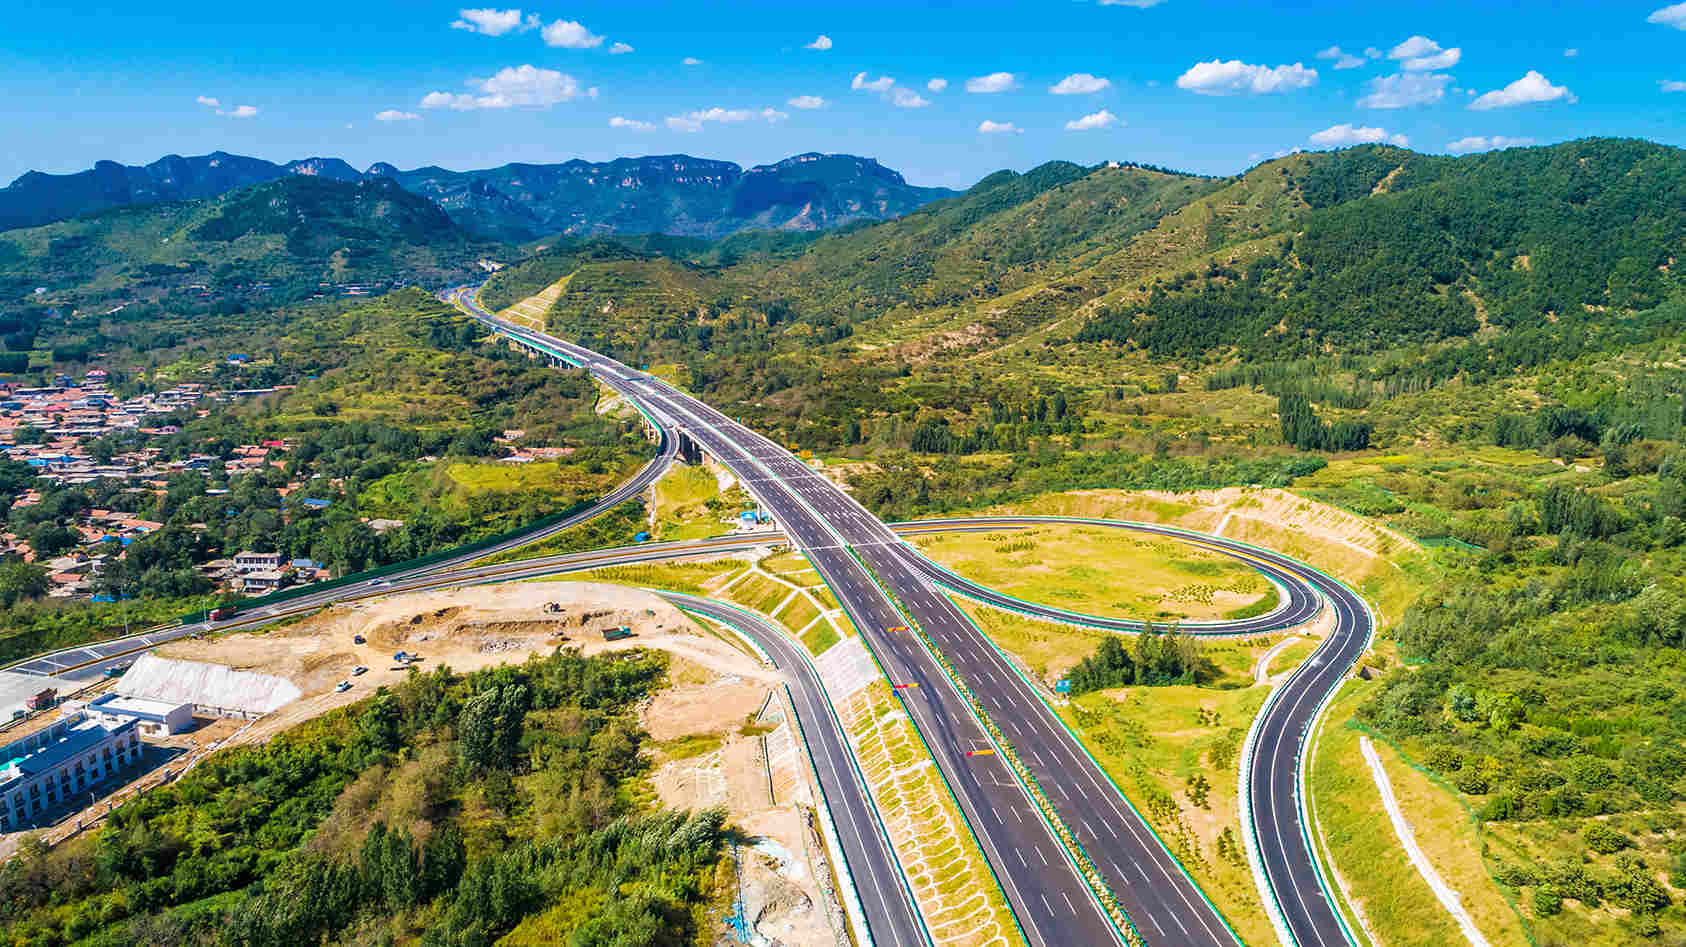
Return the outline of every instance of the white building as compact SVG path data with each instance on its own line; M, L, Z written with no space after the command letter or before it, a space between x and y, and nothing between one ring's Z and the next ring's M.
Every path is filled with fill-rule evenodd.
M0 747L0 832L13 831L36 823L43 812L83 800L91 789L141 757L141 745L134 720L110 728L79 712L70 714L46 728Z
M107 693L89 703L82 708L89 718L110 728L132 720L144 735L154 737L170 735L191 728L193 721L193 704L180 703Z

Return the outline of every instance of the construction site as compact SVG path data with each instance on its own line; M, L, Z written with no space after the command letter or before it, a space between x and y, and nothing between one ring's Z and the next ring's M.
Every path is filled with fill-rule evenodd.
M31 833L51 845L91 829L124 800L175 780L211 752L266 740L326 711L357 702L415 670L446 666L459 673L516 662L566 646L588 654L632 648L656 648L670 655L669 685L647 701L639 715L653 747L649 785L664 807L689 811L721 806L749 840L732 852L739 887L723 928L734 941L808 947L848 943L835 878L815 817L812 771L792 720L782 677L730 634L699 624L661 599L640 590L602 583L526 582L407 594L331 607L302 620L249 632L181 640L142 656L125 672L1 734L0 807L9 817L0 836L0 858ZM52 805L41 802L19 821L4 807L14 783L28 801L31 783L54 786ZM121 741L130 754L77 781L76 762L109 742ZM56 774L68 765L73 792L59 792Z

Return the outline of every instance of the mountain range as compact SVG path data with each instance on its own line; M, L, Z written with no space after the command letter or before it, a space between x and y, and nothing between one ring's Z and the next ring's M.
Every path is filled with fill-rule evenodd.
M385 178L438 204L462 229L483 237L517 242L555 235L586 236L613 233L658 233L717 238L748 229L806 231L826 229L854 222L890 219L958 191L909 185L899 173L865 157L809 153L746 169L734 163L679 155L623 158L601 163L574 160L557 164L509 164L487 170L455 171L432 166L404 171L382 161L361 172L339 158L311 157L281 164L219 151L196 157L167 156L142 167L103 161L87 171L60 175L30 171L0 191L0 230L37 226L121 206L213 197L241 188L297 175L351 182Z

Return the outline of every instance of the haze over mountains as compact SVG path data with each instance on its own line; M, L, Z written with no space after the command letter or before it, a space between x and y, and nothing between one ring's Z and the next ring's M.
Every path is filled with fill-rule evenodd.
M0 191L0 230L37 226L116 207L219 196L232 190L292 176L306 176L351 182L384 177L437 203L462 228L481 237L521 242L554 234L660 233L717 238L747 229L818 230L858 221L890 219L958 191L909 185L899 173L865 157L808 153L745 169L735 163L680 155L622 158L600 164L578 160L555 164L512 164L480 171L453 171L433 166L404 171L380 161L361 173L340 158L311 157L281 164L219 151L193 158L171 155L141 167L102 161L88 171L59 175L30 171Z

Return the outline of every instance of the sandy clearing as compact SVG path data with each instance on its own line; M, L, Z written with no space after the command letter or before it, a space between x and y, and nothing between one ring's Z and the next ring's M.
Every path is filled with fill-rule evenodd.
M259 721L239 742L260 742L304 720L367 697L378 686L399 683L409 672L391 659L398 650L422 654L421 671L444 664L461 672L523 661L529 656L549 654L557 646L579 647L587 654L644 647L662 649L712 671L771 680L777 676L725 639L704 630L666 602L646 592L610 584L570 582L520 582L420 592L331 607L297 623L263 630L173 643L159 650L161 656L211 662L283 676L300 687L303 697ZM633 628L634 636L615 642L602 641L601 631L621 625ZM353 682L351 690L337 694L333 687L342 679ZM543 612L546 602L560 603L561 614ZM370 669L359 677L351 673L358 665Z

